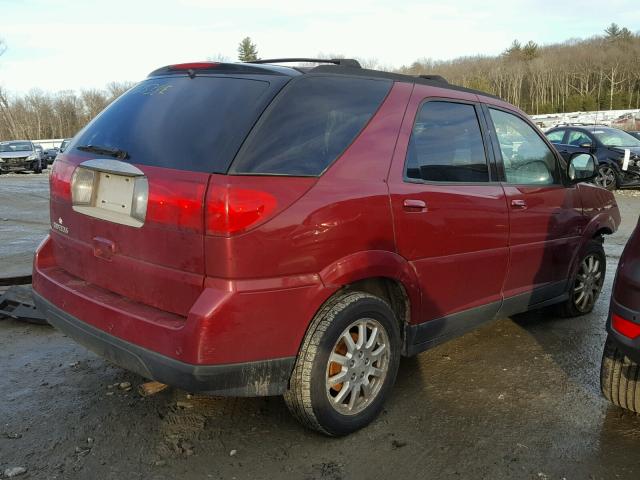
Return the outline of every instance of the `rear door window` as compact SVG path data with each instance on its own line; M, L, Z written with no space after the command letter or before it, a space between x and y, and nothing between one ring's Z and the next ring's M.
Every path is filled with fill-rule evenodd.
M91 145L127 151L130 163L186 170L216 173L225 173L245 137L259 116L288 78L271 75L268 80L262 79L198 75L194 78L174 75L146 79L117 100L97 117L74 139L72 147ZM78 154L94 157L96 153L84 153L75 149Z
M549 141L555 144L562 144L563 139L565 134L565 130L557 130L552 132L551 132L546 135Z
M286 87L265 113L243 146L231 168L229 173L242 174L266 174L300 176L316 176L321 174L352 142L378 109L391 88L392 82L387 80L333 76L321 76L307 75L297 79Z
M567 144L573 146L578 147L585 144L591 144L592 142L588 135L583 132L575 130L571 130L568 137Z
M410 139L407 154L405 176L410 179L438 182L489 182L489 171L480 127L475 107L469 104L440 101L430 101L423 104L417 116Z

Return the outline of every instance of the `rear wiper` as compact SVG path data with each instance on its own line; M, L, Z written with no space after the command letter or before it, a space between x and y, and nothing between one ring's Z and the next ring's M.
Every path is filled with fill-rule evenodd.
M129 154L124 150L119 149L105 146L93 145L85 145L76 147L78 150L106 155L107 155L123 160L129 158Z

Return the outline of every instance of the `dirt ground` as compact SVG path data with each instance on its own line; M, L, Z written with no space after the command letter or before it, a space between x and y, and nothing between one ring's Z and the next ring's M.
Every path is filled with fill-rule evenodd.
M289 414L281 398L212 398L169 389L151 398L142 398L134 392L143 379L109 364L51 328L0 320L0 474L12 466L28 469L20 478L65 479L280 479L385 479L392 478L467 479L640 479L640 418L608 405L599 392L598 375L605 335L604 326L613 275L623 246L640 213L640 197L628 192L617 196L625 220L619 232L605 241L609 260L606 287L593 313L585 318L558 319L547 313L498 320L472 333L402 362L396 388L382 415L371 426L344 439L328 439L301 428ZM47 175L0 176L0 275L29 271L31 253L47 229Z

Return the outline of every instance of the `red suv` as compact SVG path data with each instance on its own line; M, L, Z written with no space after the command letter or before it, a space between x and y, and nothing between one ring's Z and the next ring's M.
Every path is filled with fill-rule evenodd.
M567 165L527 116L502 100L483 93L454 86L437 77L415 77L362 69L355 61L341 60L313 68L291 68L269 64L192 63L161 67L111 105L78 134L56 160L51 177L51 232L36 252L33 281L37 303L55 326L102 356L141 375L188 390L240 396L283 395L291 411L303 424L329 435L344 435L366 425L378 414L394 383L401 355L411 356L494 318L558 303L568 315L589 313L603 284L605 261L601 237L616 230L620 217L613 195L606 190L578 182L593 178L596 163L590 154L577 154Z

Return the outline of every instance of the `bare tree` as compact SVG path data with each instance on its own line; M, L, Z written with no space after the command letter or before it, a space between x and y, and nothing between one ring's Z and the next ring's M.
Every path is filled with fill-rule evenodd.
M499 56L491 57L484 56L460 58L448 61L435 61L428 59L420 59L397 70L402 73L413 74L440 74L453 83L486 91L504 98L530 113L545 113L605 108L616 109L640 107L640 36L623 27L611 24L602 35L583 40L572 40L559 44L541 46L531 41L524 44L515 39Z
M233 62L231 58L221 53L217 53L207 58L207 60L215 62L224 63L228 63Z
M114 100L136 85L135 82L127 81L120 82L110 82L106 87L108 95L108 101L110 102Z

